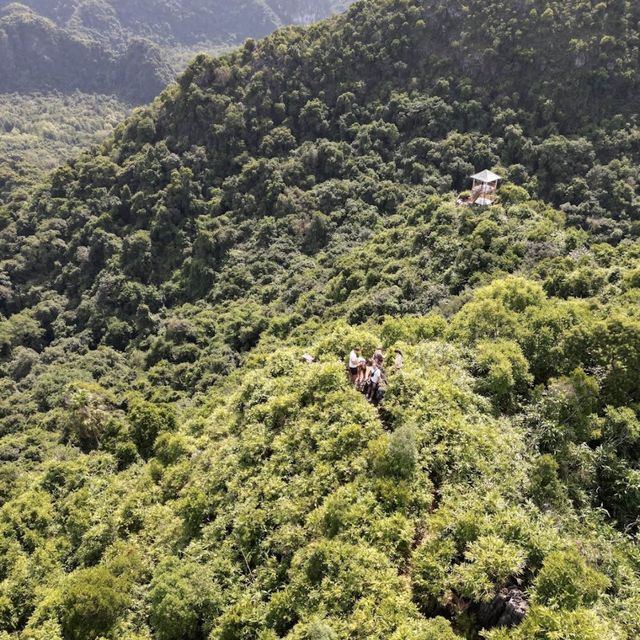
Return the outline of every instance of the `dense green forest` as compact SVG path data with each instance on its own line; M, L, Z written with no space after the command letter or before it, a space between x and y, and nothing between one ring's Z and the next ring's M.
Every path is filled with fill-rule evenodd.
M122 99L130 102L141 103L153 100L172 77L172 69L159 46L146 39L130 39L122 48L115 48L62 27L20 5L12 4L0 9L0 59L2 66L0 77L0 91L26 93L52 91L116 94Z
M266 36L277 28L287 24L301 24L310 23L326 17L332 13L344 10L353 0L241 0L231 3L220 0L180 0L171 2L157 0L21 0L20 4L28 7L58 24L90 38L121 45L130 36L149 38L160 45L171 44L191 45L212 42L225 45L241 43L245 38ZM0 0L0 5L16 4L11 0Z
M640 637L640 376L639 5L628 1L370 0L354 4L347 14L308 28L288 27L218 58L201 55L151 106L136 111L102 144L59 169L37 187L8 199L0 209L0 640L456 640L633 640ZM404 351L404 369L389 368L385 401L376 409L348 383L344 360L355 345ZM489 208L457 205L472 173L487 167L504 176L497 203Z
M121 99L140 104L153 100L181 67L183 50L205 50L239 44L249 37L262 37L284 24L313 22L343 8L349 2L334 0L244 0L233 2L222 0L183 0L172 2L165 0L29 0L21 2L0 0L0 59L2 66L0 77L0 91L9 92L78 91L118 95Z
M13 193L15 198L17 189L32 183L59 166L63 161L77 156L90 145L103 141L125 117L130 110L129 106L112 96L74 93L69 95L59 94L0 94L0 199Z
M283 24L312 22L343 9L350 3L331 0L291 0L266 3L261 0L234 2L143 0L27 0L21 3L0 0L0 199L9 190L41 178L44 171L58 166L91 143L101 141L134 105L152 101L198 52L214 53L240 43L246 38L266 35Z

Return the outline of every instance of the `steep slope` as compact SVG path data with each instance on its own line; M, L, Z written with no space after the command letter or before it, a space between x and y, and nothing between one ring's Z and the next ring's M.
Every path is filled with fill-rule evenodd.
M262 37L284 24L310 22L330 15L337 8L327 0L315 2L291 0L270 6L261 0L254 0L234 3L191 1L168 3L164 1L108 2L102 0L53 3L48 1L19 3L2 0L0 4L0 55L3 61L3 73L0 79L0 91L92 91L103 94L114 93L136 103L145 103L153 99L168 82L175 67L171 47L198 47L205 48L238 44L248 37Z
M17 91L22 92L60 90L76 90L106 94L118 94L125 99L134 102L149 102L162 90L171 77L170 67L163 59L159 49L144 41L132 41L121 53L117 54L89 40L84 40L55 26L52 22L18 6L12 5L0 15L0 56L3 62L3 72L0 78L0 91L7 92Z
M76 0L70 1L26 0L22 4L28 6L62 26L100 38L107 38L114 43L121 43L124 37L129 36L150 38L159 44L180 44L187 45L205 42L216 42L220 44L237 44L247 37L263 37L284 24L302 24L317 21L336 11L345 9L349 2L332 0L243 0L233 3L216 1L187 0L176 3L169 3L159 0L134 0L127 2L116 0ZM1 0L0 6L11 3L7 0Z
M640 267L636 124L638 8L628 3L455 3L436 0L386 0L357 4L345 15L307 29L289 28L222 58L200 57L151 107L135 112L104 145L56 172L40 188L0 209L2 401L0 411L1 498L0 631L10 638L204 639L435 638L632 640L640 634L637 533L639 450ZM406 368L389 372L385 402L377 411L349 386L341 363L354 345L403 349ZM473 170L492 167L506 177L496 206L472 209L455 203ZM305 351L320 358L313 366L299 362Z
M92 145L105 139L126 116L131 110L129 105L111 96L75 93L69 95L59 94L13 94L0 94L0 154L2 161L0 168L0 199L8 198L10 193L16 195L16 190L34 182L61 165L62 161L75 157Z
M93 117L86 117L77 126L82 131L65 146L60 142L68 137L66 114L69 95L77 104L76 115L81 114L97 102L113 103L113 95L123 104L119 111L124 115L136 104L149 103L199 51L213 52L239 43L249 36L263 36L283 24L305 22L320 19L343 7L341 3L293 0L275 3L271 7L261 0L238 2L149 1L127 2L84 1L66 2L33 2L19 3L0 0L0 59L3 63L0 78L0 100L10 106L2 113L4 120L36 118L30 133L31 145L23 147L24 137L15 145L15 131L0 131L0 148L9 148L12 152L0 159L1 191L8 191L14 186L41 179L43 166L58 165L75 155L78 143L103 140L104 127ZM57 144L50 146L48 137L35 135L35 123L44 119L60 130L53 132ZM40 105L43 109L36 114L30 105L17 111L31 96L33 105ZM47 161L32 161L44 147ZM88 94L84 104L79 104L79 93ZM62 111L59 122L51 117L58 109ZM92 132L86 132L88 124L93 124Z

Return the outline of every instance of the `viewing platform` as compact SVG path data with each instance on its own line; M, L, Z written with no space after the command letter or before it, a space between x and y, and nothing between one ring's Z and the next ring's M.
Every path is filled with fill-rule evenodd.
M471 194L469 198L457 200L459 204L464 204L468 206L489 206L493 204L497 197L498 187L502 177L489 170L484 170L471 176L472 184Z

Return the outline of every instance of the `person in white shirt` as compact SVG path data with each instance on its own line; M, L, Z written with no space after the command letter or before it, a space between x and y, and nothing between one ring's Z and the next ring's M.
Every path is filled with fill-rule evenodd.
M349 364L348 364L351 383L355 385L357 378L358 374L359 358L360 348L356 346L351 352L349 358Z
M373 401L376 397L377 391L382 378L382 370L378 364L374 362L373 367L371 371L369 382L367 397L369 401Z
M395 349L395 360L394 365L397 370L402 369L404 365L403 357L402 353L399 349Z

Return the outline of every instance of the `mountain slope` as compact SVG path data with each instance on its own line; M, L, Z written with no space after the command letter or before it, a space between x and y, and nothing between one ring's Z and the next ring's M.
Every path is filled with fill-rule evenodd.
M217 1L188 0L180 3L168 3L157 0L134 0L125 3L118 0L87 1L75 0L68 2L28 0L22 3L61 26L85 33L90 37L107 38L113 43L121 43L124 37L129 36L149 38L159 44L181 44L185 45L213 42L220 44L237 44L247 37L259 37L267 35L281 25L309 23L325 18L333 12L344 9L349 2L330 0L242 0L233 4ZM1 4L11 4L6 0L2 0Z
M154 104L133 114L105 144L57 171L39 189L0 208L2 401L0 423L3 488L0 497L0 631L10 638L298 639L329 638L633 639L638 636L639 558L636 542L639 468L640 266L637 167L637 8L629 3L454 3L435 0L385 0L355 4L348 14L307 29L287 28L219 59L200 56ZM389 372L385 401L377 411L348 385L342 361L358 343L365 351L403 349L407 366ZM496 206L475 209L455 204L471 173L489 167L506 176ZM320 358L313 366L300 363L303 352ZM581 41L579 66L571 51Z
M23 92L59 90L76 90L106 94L112 93L134 102L148 102L157 95L171 78L171 71L158 49L145 41L132 41L121 53L117 55L93 42L79 38L38 15L11 5L0 17L0 55L3 61L3 72L0 82L0 90L4 92Z
M59 166L62 160L76 156L92 144L107 137L131 110L128 105L111 96L83 94L61 95L6 94L0 96L0 151L3 161L0 170L0 198L7 198L12 191L15 197L17 189L31 183Z
M1 115L5 122L35 118L28 135L33 136L41 119L59 130L52 133L57 143L52 147L47 136L30 137L31 145L26 147L24 136L16 143L14 130L0 130L0 147L11 150L0 162L1 191L6 192L18 185L39 180L45 167L56 166L74 156L78 145L103 139L104 126L88 116L78 123L79 133L65 146L60 141L70 138L67 126L67 103L71 100L76 103L75 117L97 102L112 105L115 95L122 104L117 111L124 116L136 104L149 103L198 52L220 50L239 43L248 37L266 35L282 24L305 22L320 19L343 7L343 3L290 0L269 5L261 0L246 2L160 2L144 0L136 2L94 1L17 3L0 0L0 59L3 63L0 78L0 101L10 104ZM42 106L41 112L33 113L34 105ZM90 94L82 105L80 94ZM60 120L51 117L60 109ZM37 159L44 147L43 160ZM86 129L93 124L92 135Z
M0 91L69 91L76 90L105 94L112 93L138 104L151 101L170 80L175 70L172 47L195 47L206 48L235 45L248 37L262 37L284 24L308 22L326 17L337 7L328 0L317 2L296 1L280 2L271 6L261 0L236 3L185 2L173 3L150 1L128 2L81 1L60 3L42 2L15 3L4 0L0 4L0 55L3 61L3 73L0 79Z

